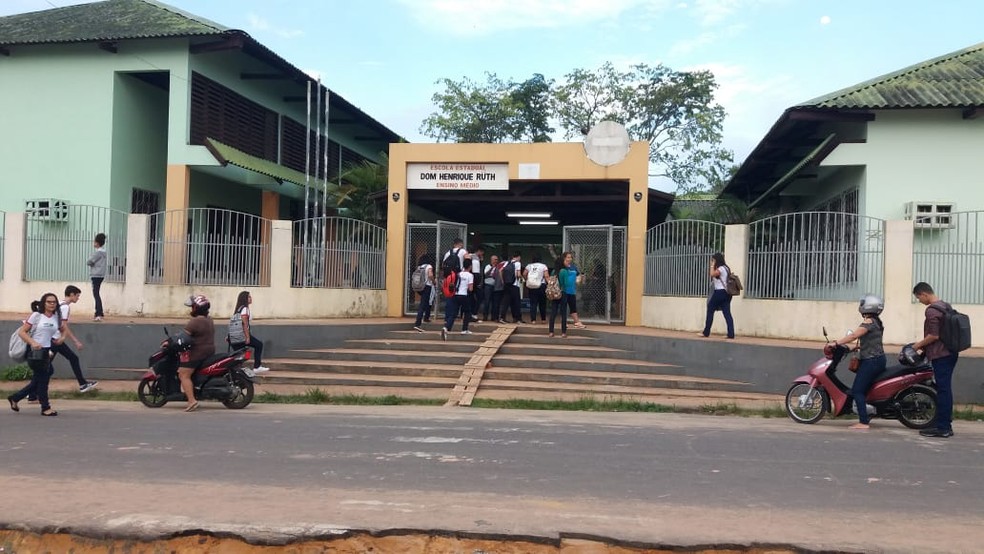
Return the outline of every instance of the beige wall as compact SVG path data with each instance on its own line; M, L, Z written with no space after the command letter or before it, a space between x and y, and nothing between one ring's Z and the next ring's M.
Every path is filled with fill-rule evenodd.
M588 159L582 143L485 144L391 144L389 162L387 272L388 315L396 317L402 315L406 283L404 276L407 212L406 170L409 163L509 163L509 179L518 179L519 164L540 164L540 180L616 180L629 182L628 198L629 202L626 255L628 260L640 260L644 258L648 193L648 142L633 142L628 155L621 163L607 167L598 165ZM626 286L625 324L632 326L642 323L641 305L643 285L642 280L628 279ZM643 194L643 201L635 202L631 200L635 192ZM394 194L398 194L400 199L394 200Z

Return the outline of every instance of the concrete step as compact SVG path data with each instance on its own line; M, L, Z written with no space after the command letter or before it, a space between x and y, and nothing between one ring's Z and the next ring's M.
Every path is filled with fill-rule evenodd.
M672 374L684 374L686 368L670 364L612 357L594 358L582 357L577 354L573 354L569 356L561 355L559 352L551 355L533 354L510 354L501 353L496 355L492 361L494 367L527 368L534 370L548 369L565 370L576 370L610 372L614 371L631 373Z
M487 335L482 340L468 341L463 340L443 342L439 340L435 342L434 338L389 338L348 340L345 345L355 348L379 350L426 351L439 347L440 351L462 353L473 353L485 339ZM423 336L417 333L418 337Z
M566 341L560 342L555 339L545 338L543 342L513 343L511 339L502 346L497 355L538 356L559 356L568 355L575 358L611 358L626 354L628 351L609 347L597 345L570 344Z
M360 348L314 349L294 350L290 351L290 358L297 359L321 360L380 361L406 363L427 363L431 361L437 364L463 365L478 348L482 341L468 341L471 347L461 352L448 351L445 347L454 342L449 339L447 344L438 339L432 349L396 350L390 350L378 348ZM285 357L278 360L286 360Z
M608 384L596 384L544 382L521 380L503 380L499 379L483 380L479 387L477 397L481 398L484 393L490 391L538 392L552 391L601 395L612 394L634 396L659 395L668 395L694 398L705 397L710 391L703 389L656 387L651 388ZM720 398L744 398L751 393L736 391L728 391L714 390ZM762 395L771 398L776 395Z
M450 377L399 375L348 374L315 373L272 370L260 375L259 384L301 384L313 386L382 386L394 388L410 387L415 388L444 388L448 396L458 379L458 375Z
M726 380L676 375L589 371L579 370L564 370L493 367L485 371L481 386L495 387L498 382L529 382L559 384L624 386L642 390L650 388L730 391L747 391L748 383Z
M267 366L274 370L270 373L284 371L314 374L354 374L399 376L404 375L410 376L457 377L462 373L462 365L406 362L401 361L331 360L276 358L263 361Z

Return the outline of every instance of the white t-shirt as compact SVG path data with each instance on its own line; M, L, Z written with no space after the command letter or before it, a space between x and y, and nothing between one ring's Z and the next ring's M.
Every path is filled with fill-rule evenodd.
M466 268L464 261L466 250L463 248L459 248L457 251L457 255L459 259L459 267ZM455 247L444 253L443 259L442 257L442 262L448 258L455 249ZM443 268L443 262L442 265Z
M715 290L721 290L726 289L726 282L728 274L727 266L722 266L718 268L719 273L719 277L712 279L713 286Z
M484 271L485 278L483 282L487 285L494 285L495 281L494 277L492 277L492 271L494 267L492 264L486 264Z
M71 303L66 301L62 301L59 307L61 314L61 318L63 322L69 321L71 308Z
M525 270L527 271L526 284L528 288L536 289L541 287L544 282L544 274L548 269L546 265L537 261L526 266Z
M33 312L26 322L31 325L30 333L31 338L45 348L50 348L53 339L58 339L61 337L58 318L54 315L48 316L38 312Z
M462 295L467 296L469 293L469 285L473 284L474 280L474 276L470 272L464 271L459 272L459 277L458 288L455 295Z
M521 276L522 266L520 261L510 262L514 264L515 271L515 279L513 285L518 288L522 286L522 281Z
M482 269L481 265L481 261L476 254L473 253L471 259L471 265L470 272L474 274L475 273L480 273Z
M248 306L245 306L240 309L239 313L240 317L244 315L246 316L247 320L247 321L251 322L251 314L250 310Z

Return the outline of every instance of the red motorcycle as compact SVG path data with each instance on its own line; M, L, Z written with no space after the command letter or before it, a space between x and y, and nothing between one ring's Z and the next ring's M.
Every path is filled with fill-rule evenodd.
M192 380L196 400L216 400L222 402L229 409L241 409L250 404L254 396L254 385L252 371L244 367L245 363L252 358L252 351L248 348L242 348L228 353L216 354L206 359L192 375ZM191 339L184 331L172 337L165 330L166 338L160 349L151 356L148 363L151 369L143 377L138 386L138 397L145 406L155 408L163 406L169 401L186 401L186 396L181 390L177 372L180 354L191 349Z
M925 429L934 426L937 408L937 392L931 366L908 345L899 356L900 365L887 367L876 378L866 396L868 413L874 417L899 420L905 426L914 429ZM836 368L851 350L847 346L831 344L824 328L824 336L828 342L824 349L824 357L813 363L806 374L795 379L785 398L785 408L790 418L799 423L810 424L817 422L828 412L834 417L853 413L854 400L850 393L850 388L836 377Z

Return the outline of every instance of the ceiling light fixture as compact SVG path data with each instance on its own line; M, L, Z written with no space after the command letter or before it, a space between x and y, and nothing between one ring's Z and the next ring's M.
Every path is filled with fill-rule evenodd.
M547 218L551 217L552 213L550 212L506 212L507 217L518 218Z
M521 225L557 225L560 223L555 220L522 220L518 222Z

